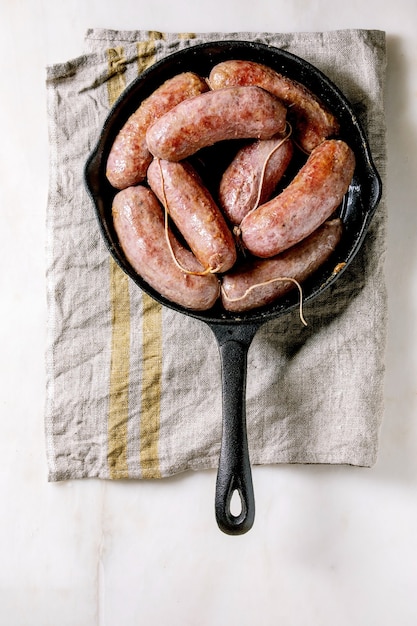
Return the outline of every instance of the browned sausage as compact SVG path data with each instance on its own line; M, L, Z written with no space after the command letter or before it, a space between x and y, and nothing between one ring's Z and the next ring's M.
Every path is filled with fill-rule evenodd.
M208 90L208 86L205 80L194 73L186 72L177 75L165 82L150 95L129 118L116 137L108 158L106 174L109 181L115 188L120 189L136 184L145 179L147 169L152 159L147 147L145 138L147 128L157 119L181 101Z
M255 138L266 139L285 130L286 118L286 109L279 100L266 91L255 86L248 87L233 87L207 92L189 99L180 103L156 121L148 130L146 139L149 150L156 157L172 161L179 161L190 156L203 147L210 146L220 141L234 139Z
M254 208L268 200L285 172L291 160L293 153L293 142L289 139L284 140L280 137L275 137L269 140L258 140L241 148L223 174L219 188L219 203L229 220L235 225L239 225L244 217Z
M294 120L295 132L298 142L305 151L309 152L325 139L336 136L339 131L339 124L335 117L313 93L304 86L276 72L270 67L252 61L236 60L230 60L218 64L211 70L208 81L212 89L218 89L233 85L257 85L270 92L283 101L288 108L288 113L290 121Z
M126 257L133 268L146 282L164 297L187 308L195 310L207 310L213 306L219 295L219 282L216 276L212 274L197 276L183 272L174 261L166 241L164 217L160 204L152 191L142 185L125 189L117 193L114 199L112 208L114 224L118 238ZM173 235L169 233L171 243L175 257L182 266L193 272L200 272L204 269L191 252L180 245Z
M295 246L275 257L268 259L254 259L242 267L225 275L222 284L222 302L225 309L234 312L245 311L263 306L273 302L295 287L296 283L281 278L291 278L299 283L303 282L317 270L329 257L333 253L341 238L342 232L342 223L339 217L330 221L326 222L307 238Z
M194 169L186 162L179 163L155 159L151 164L148 170L148 183L163 205L166 206L169 214L196 257L205 268L209 268L213 272L225 272L233 266L236 260L236 250L234 238L226 223L223 215Z
M354 173L355 161L354 153L343 140L326 140L316 148L290 184L277 196L248 214L239 225L244 246L254 255L265 258L273 256L294 245L309 235L322 223L329 218L339 205L348 189Z

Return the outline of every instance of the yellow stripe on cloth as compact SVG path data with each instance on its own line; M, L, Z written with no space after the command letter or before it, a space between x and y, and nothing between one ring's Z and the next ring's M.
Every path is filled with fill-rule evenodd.
M162 367L162 309L160 304L144 293L142 298L143 308L143 326L142 335L143 353L141 411L140 436L140 464L143 478L160 478L159 453L161 389ZM148 35L149 39L145 41L137 43L138 61L138 75L155 63L156 48L155 41L163 38L163 34L156 31L149 31Z
M110 264L110 294L112 317L112 332L109 415L108 420L108 459L110 478L128 478L127 446L128 438L130 342L130 309L129 282L127 277L112 258ZM160 305L143 292L142 299L143 306L142 355L142 382L141 395L139 461L143 478L160 478L159 453L159 442L162 366L162 309ZM112 105L126 86L123 72L126 64L123 49L119 47L108 51L109 72L108 89L109 104ZM138 75L155 62L155 40L163 38L163 34L151 31L148 40L137 44L138 56Z
M138 74L142 73L145 70L149 67L155 62L155 58L156 50L155 41L163 39L163 34L157 31L148 31L148 40L137 43L138 61L137 65L138 67Z
M130 348L130 303L128 279L127 275L121 270L112 257L110 257L110 298L112 327L111 350L109 411L108 418L108 464L111 479L128 478L127 451L129 380ZM108 49L108 69L109 79L107 83L109 103L111 107L127 85L124 76L125 61L123 48Z
M143 306L143 324L142 328L143 352L143 362L141 408L140 439L140 462L143 478L161 478L158 453L159 443L161 391L162 355L162 307L148 295L144 293L142 298Z
M128 423L129 379L130 349L130 304L128 278L122 271L113 259L110 259L110 293L112 324L110 385L110 393L108 423L108 461L110 473L110 478L115 479L128 478L127 451Z
M126 87L125 75L124 75L126 64L126 60L124 56L124 52L122 47L118 47L107 50L108 60L108 70L109 80L107 81L108 95L108 100L111 107Z

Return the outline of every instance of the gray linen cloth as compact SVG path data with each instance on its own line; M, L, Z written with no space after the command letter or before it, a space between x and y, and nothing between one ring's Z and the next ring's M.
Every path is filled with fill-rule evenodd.
M107 478L159 478L189 469L198 470L217 467L221 436L221 387L219 354L214 336L206 325L158 305L129 280L111 260L98 229L92 205L83 183L83 167L115 98L147 66L171 52L209 40L233 39L261 41L295 53L315 65L334 81L357 110L369 139L373 156L384 186L385 178L385 124L383 98L386 59L384 32L375 30L349 30L315 33L168 33L90 29L86 34L86 51L77 58L47 67L47 96L50 148L50 186L47 210L47 280L48 314L46 439L49 481L92 477ZM384 194L360 254L333 288L304 308L308 326L303 327L296 311L264 325L257 333L248 355L247 406L248 433L251 464L312 463L372 466L377 460L379 430L383 413L383 384L387 310L384 272L386 207Z

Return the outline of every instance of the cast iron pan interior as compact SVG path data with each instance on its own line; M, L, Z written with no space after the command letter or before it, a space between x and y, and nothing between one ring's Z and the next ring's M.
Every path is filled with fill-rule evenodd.
M111 214L112 200L116 192L106 179L105 168L108 155L116 134L142 101L167 79L182 71L194 71L206 77L214 65L226 59L240 59L258 61L302 83L320 98L338 118L341 128L340 137L346 141L355 152L357 166L352 182L339 211L344 224L343 240L331 260L307 282L303 285L304 303L316 297L341 277L361 246L381 196L381 182L373 162L366 137L353 108L336 86L316 68L302 59L278 48L255 42L235 41L221 41L194 45L172 54L153 65L127 87L111 110L105 122L96 146L86 163L85 182L94 205L100 229L109 250L118 264L138 286L163 305L207 323L216 336L221 357L223 406L223 431L217 478L215 502L216 519L220 529L227 534L243 534L253 526L255 508L247 439L245 405L247 354L251 342L258 328L265 322L288 312L298 305L298 294L294 292L267 307L239 314L225 312L218 305L206 312L194 312L168 301L141 279L126 260L114 230ZM214 185L228 157L228 146L220 144L200 153L194 164L199 170L208 185ZM237 491L242 506L239 514L233 514L230 507L232 496ZM332 269L339 263L345 264L343 269L335 274Z

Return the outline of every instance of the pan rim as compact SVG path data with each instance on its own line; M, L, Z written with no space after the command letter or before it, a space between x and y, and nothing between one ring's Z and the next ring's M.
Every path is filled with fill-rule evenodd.
M137 92L145 92L140 100L135 100L135 107L152 92L152 82L160 74L164 75L176 66L178 71L188 71L190 64L194 66L204 54L205 65L215 64L222 55L229 59L236 58L235 52L263 59L267 57L276 60L272 66L277 72L279 63L289 77L301 82L291 71L295 66L306 79L302 82L340 117L346 134L354 131L356 158L360 157L354 179L345 198L345 204L354 201L363 203L363 217L350 246L343 256L342 268L336 273L329 273L329 268L317 274L317 280L320 284L310 290L305 290L304 304L316 298L333 285L345 272L361 248L382 194L382 183L374 162L366 133L353 107L336 84L311 63L289 51L257 41L237 40L220 40L193 44L165 56L157 61L129 84L112 106L106 118L94 147L87 159L84 169L84 182L93 204L100 231L110 253L122 270L144 291L164 306L213 325L227 325L258 324L288 313L298 306L297 294L291 294L287 297L264 307L240 313L230 313L216 306L206 311L193 311L166 299L141 278L128 263L116 242L103 215L103 197L111 184L102 186L103 164L115 134L127 119L132 105L131 99L135 99ZM310 86L317 83L320 87L320 94ZM112 188L113 195L118 191Z

